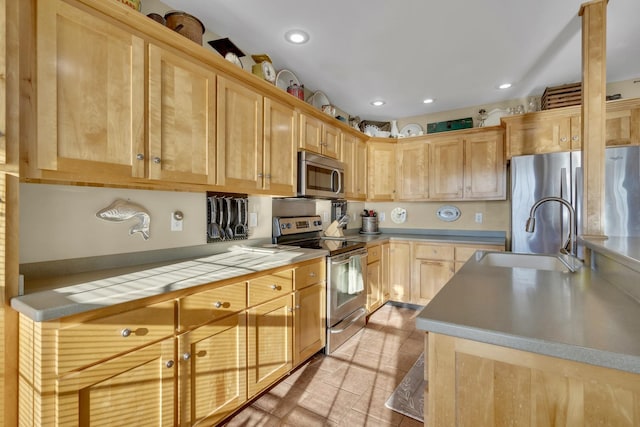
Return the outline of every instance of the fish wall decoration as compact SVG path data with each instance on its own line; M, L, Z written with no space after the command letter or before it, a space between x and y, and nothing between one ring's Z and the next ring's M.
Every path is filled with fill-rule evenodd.
M150 236L149 234L150 222L150 216L147 210L143 207L135 203L121 199L116 199L112 204L102 209L96 213L96 217L107 221L118 222L122 222L134 218L138 220L138 223L132 226L129 230L129 235L133 235L135 233L141 233L144 240L148 240Z

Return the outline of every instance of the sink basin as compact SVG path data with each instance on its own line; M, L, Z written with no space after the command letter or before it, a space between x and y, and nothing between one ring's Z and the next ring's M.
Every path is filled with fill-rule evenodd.
M565 272L576 272L582 265L581 261L576 258L560 254L556 255L536 254L530 254L503 252L484 252L484 255L476 262L480 265L496 267L515 268L528 268L541 270Z

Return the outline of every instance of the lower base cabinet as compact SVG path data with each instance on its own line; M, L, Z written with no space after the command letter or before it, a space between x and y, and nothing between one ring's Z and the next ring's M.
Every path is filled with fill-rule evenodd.
M246 348L246 313L244 311L197 328L178 337L179 382L178 386L180 425L188 426L200 423L210 425L225 418L247 401Z
M382 245L378 243L373 245L367 245L368 254L367 259L366 281L367 297L366 307L369 314L372 313L384 304L384 299L382 283Z
M296 366L304 361L323 348L326 342L326 285L323 280L322 283L315 284L296 291L295 296L294 328L295 332L294 357L294 366Z

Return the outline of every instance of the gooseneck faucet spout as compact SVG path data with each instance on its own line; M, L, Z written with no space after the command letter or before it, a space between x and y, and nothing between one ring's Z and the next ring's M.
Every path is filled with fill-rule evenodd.
M547 202L555 201L560 203L567 207L570 213L569 220L569 231L566 239L560 251L562 253L567 254L576 255L574 248L575 242L575 234L574 227L576 215L574 209L570 203L563 198L555 197L544 197L539 200L531 207L530 214L525 227L526 232L532 233L535 229L535 217L534 219L535 212L539 206Z

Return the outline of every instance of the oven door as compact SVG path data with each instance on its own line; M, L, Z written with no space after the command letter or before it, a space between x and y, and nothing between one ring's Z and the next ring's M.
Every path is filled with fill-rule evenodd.
M328 258L327 266L327 276L328 280L327 287L327 322L329 327L334 326L354 311L366 305L366 277L367 255L366 249L358 249L358 250Z

